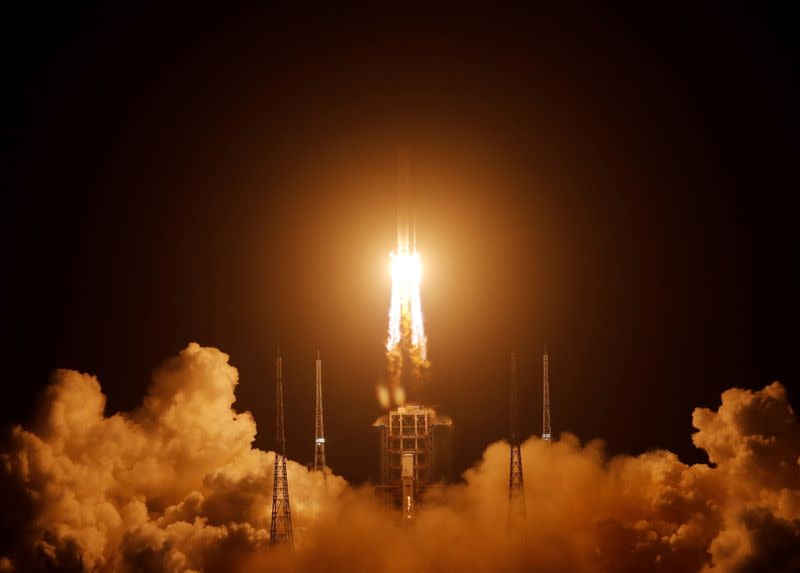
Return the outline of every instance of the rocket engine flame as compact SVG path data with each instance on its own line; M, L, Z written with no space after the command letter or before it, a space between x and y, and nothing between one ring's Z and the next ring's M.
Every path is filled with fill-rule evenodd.
M403 374L407 363L414 378L419 379L423 370L430 366L427 357L427 346L421 302L421 291L422 265L420 256L415 247L411 249L399 240L398 250L390 252L391 264L392 288L389 315L388 335L386 345L387 360L391 389L391 396L395 403L400 404L405 403L405 390L402 384ZM386 407L388 400L384 397L381 401Z
M408 321L411 346L419 349L420 356L425 360L427 352L421 304L420 285L422 273L422 268L419 253L401 250L397 253L391 252L392 295L389 316L389 328L387 344L387 351L391 351L399 345L404 337L404 321Z

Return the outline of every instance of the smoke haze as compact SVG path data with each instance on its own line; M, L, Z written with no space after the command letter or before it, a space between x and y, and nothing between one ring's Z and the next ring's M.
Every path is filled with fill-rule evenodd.
M368 487L352 487L341 477L310 472L302 464L287 462L296 551L269 551L268 516L271 501L273 453L252 448L257 426L251 414L233 410L238 374L225 353L193 343L159 368L140 407L132 411L105 416L105 398L96 377L68 370L58 370L42 399L38 418L30 428L14 427L2 457L2 483L12 505L4 509L1 528L7 533L0 571L170 572L250 570L315 571L546 571L787 572L800 570L800 429L783 387L778 381L758 391L729 389L716 410L697 408L692 415L694 444L707 452L711 465L685 465L671 452L659 450L636 456L607 457L600 440L584 444L568 433L551 445L531 437L522 447L526 502L526 520L510 531L507 506L508 446L504 441L489 445L480 461L463 475L463 483L440 487L426 501L412 525L404 526L397 513L380 505Z

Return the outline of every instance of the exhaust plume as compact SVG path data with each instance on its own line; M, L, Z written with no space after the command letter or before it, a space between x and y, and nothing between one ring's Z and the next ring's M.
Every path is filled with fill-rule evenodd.
M398 150L397 190L398 196L397 229L397 247L390 253L392 285L388 322L388 334L385 347L387 362L388 385L378 385L377 396L380 403L387 410L392 404L399 406L405 403L410 383L420 383L424 371L430 366L427 356L427 344L422 309L421 296L422 262L416 244L416 230L413 218L407 210L411 202L410 165L407 150Z
M386 344L387 363L390 386L388 391L379 389L379 399L384 407L388 407L391 399L396 405L402 405L405 401L404 371L408 371L413 380L417 381L421 379L422 371L430 366L427 357L427 345L422 310L420 289L422 273L421 259L415 245L410 249L408 243L402 243L399 239L397 252L391 252L391 265L392 287L389 314L388 338Z

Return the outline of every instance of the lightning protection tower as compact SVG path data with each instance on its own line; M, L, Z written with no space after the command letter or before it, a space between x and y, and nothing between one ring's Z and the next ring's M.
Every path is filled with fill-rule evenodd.
M273 492L270 534L270 546L282 545L293 548L293 535L291 519L286 462L286 450L284 429L282 375L282 360L279 352L276 362L276 396L275 401L276 423L276 435Z
M549 368L549 357L545 346L543 357L543 424L542 439L548 442L552 441L551 440L550 399Z
M510 415L509 442L511 447L510 458L509 491L509 503L510 517L514 518L524 516L525 512L524 486L523 479L518 409L518 367L516 353L511 353L510 391Z
M322 385L321 362L319 352L317 350L316 369L316 422L315 439L314 470L322 471L324 479L327 476L325 454L325 441L323 419L322 390Z

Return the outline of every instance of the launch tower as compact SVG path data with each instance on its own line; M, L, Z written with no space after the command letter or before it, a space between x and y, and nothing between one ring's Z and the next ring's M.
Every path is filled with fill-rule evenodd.
M406 519L412 519L419 500L432 485L446 480L449 469L452 420L448 417L437 415L434 409L422 405L408 404L396 408L377 420L372 426L379 428L381 482L378 488L388 500L401 508Z

